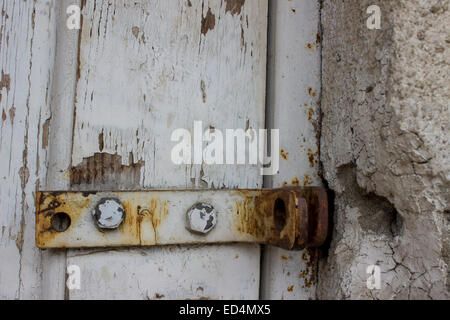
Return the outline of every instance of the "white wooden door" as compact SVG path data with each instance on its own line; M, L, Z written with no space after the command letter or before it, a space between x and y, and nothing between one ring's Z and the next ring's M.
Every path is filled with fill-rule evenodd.
M270 19L269 77L266 82L268 13L268 2L264 0L210 0L128 1L124 0L60 1L45 0L17 2L2 0L0 43L2 72L0 101L2 114L0 150L2 157L0 190L1 256L7 258L0 265L0 298L44 298L57 299L114 298L137 299L210 298L216 299L309 298L314 296L313 269L307 252L293 253L248 244L83 250L38 250L34 243L34 195L34 190L105 190L233 188L257 188L290 184L318 184L314 127L319 93L318 7L315 0L271 2ZM178 128L193 130L194 121L203 121L203 129L280 128L281 157L280 174L270 179L263 179L257 165L175 165L170 159L172 146L171 133ZM77 264L81 271L81 290L68 290L65 285L66 267ZM66 28L67 8L71 5L80 6L82 17L80 30ZM266 111L266 93L270 99Z

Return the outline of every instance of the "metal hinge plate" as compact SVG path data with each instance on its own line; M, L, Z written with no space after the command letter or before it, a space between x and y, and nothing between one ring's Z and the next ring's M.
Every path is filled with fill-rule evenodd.
M38 192L36 196L36 243L39 248L77 248L131 246L149 246L179 244L194 244L244 242L249 242L274 245L286 249L294 250L323 244L328 234L329 217L327 195L325 189L317 187L252 190L227 190L163 191L101 192Z

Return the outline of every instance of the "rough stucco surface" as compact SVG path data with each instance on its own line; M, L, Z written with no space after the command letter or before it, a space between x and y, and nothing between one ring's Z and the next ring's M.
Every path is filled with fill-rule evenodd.
M321 158L326 181L335 192L335 205L333 237L327 254L320 262L318 299L448 299L449 228L450 166L448 159L449 147L449 74L450 12L449 1L405 0L380 1L374 0L324 0L322 14L323 42L323 70ZM379 5L382 13L382 30L370 30L366 27L367 7L374 4ZM368 265L378 265L381 269L381 290L368 290L366 284Z

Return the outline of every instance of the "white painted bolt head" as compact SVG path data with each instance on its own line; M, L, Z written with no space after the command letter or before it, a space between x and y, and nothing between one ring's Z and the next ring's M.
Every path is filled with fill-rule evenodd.
M215 226L217 222L217 215L216 211L213 206L206 203L197 203L191 207L187 212L187 229L191 231L196 233L205 234L211 231Z
M125 210L119 200L115 199L102 199L97 205L94 211L93 210L93 215L98 227L102 229L114 229L118 228L123 221L125 217Z

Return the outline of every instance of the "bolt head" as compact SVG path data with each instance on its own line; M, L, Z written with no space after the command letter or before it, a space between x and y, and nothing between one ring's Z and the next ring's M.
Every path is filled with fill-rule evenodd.
M125 210L123 206L119 200L115 199L102 199L97 205L94 210L93 215L95 221L98 227L102 229L114 229L118 228L123 221L125 217Z
M194 233L205 234L210 232L215 226L217 222L217 215L216 211L212 205L205 203L195 203L187 212L187 229Z

